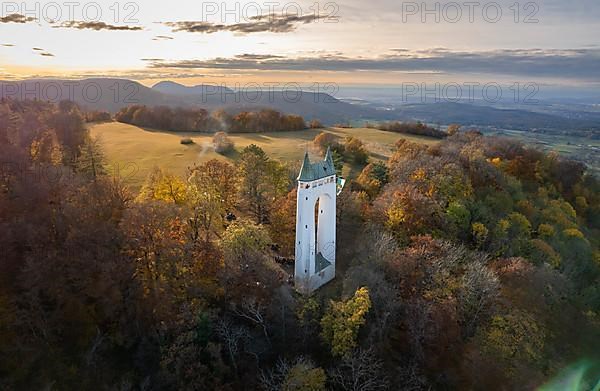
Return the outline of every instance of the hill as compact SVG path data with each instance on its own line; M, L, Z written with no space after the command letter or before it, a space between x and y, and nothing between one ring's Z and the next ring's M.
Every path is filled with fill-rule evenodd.
M230 94L234 91L224 86L208 85L198 85L190 87L182 85L178 83L170 81L161 81L153 86L151 89L165 94L186 96L205 95L208 93L213 94Z
M222 109L230 113L235 114L244 111L256 111L266 108L271 108L283 113L300 115L307 120L318 119L323 123L329 125L348 122L355 120L380 119L388 118L387 114L368 107L360 106L342 101L326 93L309 91L300 89L280 90L272 90L267 87L254 89L243 89L236 91L220 86L201 85L193 87L187 87L171 82L161 82L154 86L154 90L169 94L185 100L187 104L197 105L210 110Z
M173 133L149 130L126 124L115 122L93 125L90 133L94 136L100 136L106 154L114 172L118 172L132 187L139 188L149 172L155 165L177 174L184 175L188 167L213 159L231 160L237 158L235 154L225 157L214 152L212 145L212 135L193 133ZM296 132L283 132L252 134L234 134L230 135L238 150L250 144L255 144L262 148L270 157L287 162L300 162L307 148L312 148L312 139L322 131L330 132L340 137L355 136L362 140L371 154L371 158L378 160L386 160L391 155L395 142L401 138L421 143L430 144L438 142L438 140L414 136L409 136L367 128L344 129L340 128L328 128L326 129L314 129ZM191 145L180 145L181 137L191 137L195 143Z
M326 93L303 90L279 90L261 89L233 91L223 86L209 85L200 85L189 87L170 81L159 82L151 88L132 80L111 78L92 78L80 80L52 79L31 79L17 82L0 81L0 98L35 99L54 102L67 99L75 101L83 108L90 111L99 110L114 113L126 106L135 105L181 107L200 107L209 110L224 110L233 114L245 111L255 111L266 108L271 108L283 113L300 115L308 121L318 119L325 125L330 126L338 123L393 120L411 121L418 120L426 123L445 125L456 123L467 126L575 135L587 137L600 137L600 124L597 117L591 114L566 116L538 110L534 106L519 108L500 108L479 104L450 102L407 104L383 108L369 102L345 101Z
M124 107L132 105L183 107L200 107L210 110L222 109L232 113L259 110L263 108L271 108L287 114L298 114L308 120L315 118L327 125L361 119L388 119L375 109L353 105L339 100L328 94L303 91L244 90L235 92L223 87L203 86L187 87L171 82L163 82L149 88L133 80L109 78L91 78L80 80L52 79L31 79L17 82L0 81L0 98L35 99L57 103L62 100L72 100L85 110L96 110L114 113Z
M270 107L283 113L300 115L308 121L318 119L324 124L330 126L338 123L395 120L411 121L417 120L427 123L445 125L456 123L466 126L579 135L587 137L600 137L600 124L597 117L589 115L560 115L536 110L535 106L520 108L499 108L478 104L450 102L407 104L382 108L369 102L341 100L327 93L298 90L243 89L235 92L225 86L201 85L189 87L170 81L159 82L151 88L132 80L112 78L92 78L80 80L54 79L31 79L17 82L0 81L0 98L35 99L54 102L66 99L76 101L83 109L116 112L124 107L132 105L183 107L200 107L209 110L224 110L233 114L245 111L254 111Z
M186 105L185 99L176 96L165 94L147 87L135 81L125 79L109 78L91 78L80 80L50 79L33 79L16 82L0 81L0 98L35 99L56 103L62 100L72 100L85 110L92 110L107 111L113 113L124 107L134 104L146 104L154 106L162 105L173 106L181 106Z

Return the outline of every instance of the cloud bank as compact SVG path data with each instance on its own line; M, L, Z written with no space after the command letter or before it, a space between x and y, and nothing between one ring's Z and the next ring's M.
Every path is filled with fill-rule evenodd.
M355 58L336 55L327 55L295 58L272 55L263 55L245 54L230 58L219 58L204 60L150 61L150 67L157 68L255 70L260 71L313 71L342 72L365 71L463 73L555 77L581 79L600 79L600 49L595 48L560 50L499 50L483 52L452 52L445 49L438 48L410 54L396 51L390 54L374 58Z
M74 21L67 21L60 24L52 27L55 28L71 28L80 30L89 29L97 31L103 30L116 31L139 31L144 29L139 26L128 26L126 25L120 26L108 24L104 22L96 22Z
M172 32L179 32L183 31L193 33L201 33L210 34L225 31L242 34L246 34L263 32L284 33L291 32L295 30L299 24L307 24L317 20L321 17L317 15L306 15L302 16L294 15L283 15L271 14L262 16L262 15L251 17L248 22L239 23L227 25L201 21L191 21L165 22L164 24L172 28Z
M27 16L20 14L14 13L8 15L4 17L0 17L0 23L17 23L21 24L29 22L32 22L36 20L34 17L25 17Z

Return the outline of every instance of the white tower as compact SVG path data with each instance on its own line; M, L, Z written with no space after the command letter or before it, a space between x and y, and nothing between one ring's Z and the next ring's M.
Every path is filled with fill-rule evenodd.
M311 163L307 152L298 179L297 215L296 234L295 269L295 286L298 291L305 294L310 294L328 282L335 278L336 244L336 173L331 152L328 148L325 160L315 163Z

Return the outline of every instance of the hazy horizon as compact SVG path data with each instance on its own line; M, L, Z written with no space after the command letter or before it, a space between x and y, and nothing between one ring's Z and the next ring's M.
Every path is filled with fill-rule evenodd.
M267 2L197 2L178 0L168 4L116 3L105 1L86 3L3 3L0 16L0 79L9 80L45 77L63 78L116 77L137 80L149 86L160 80L173 80L186 85L206 83L328 83L381 86L425 82L462 82L534 83L567 86L598 85L600 78L600 48L595 37L600 35L600 12L593 0L577 0L567 4L557 0L517 3L506 0L480 3L375 1L366 6L355 0L339 3L285 2L275 4Z

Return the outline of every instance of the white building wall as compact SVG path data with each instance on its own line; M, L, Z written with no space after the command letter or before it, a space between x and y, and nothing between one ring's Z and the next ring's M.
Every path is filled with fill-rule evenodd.
M336 178L333 176L311 182L299 182L298 191L296 237L295 288L302 293L309 294L331 280L335 277L336 235ZM320 252L332 265L317 273L315 269L316 254ZM318 232L315 233L315 206L319 199L318 220Z

